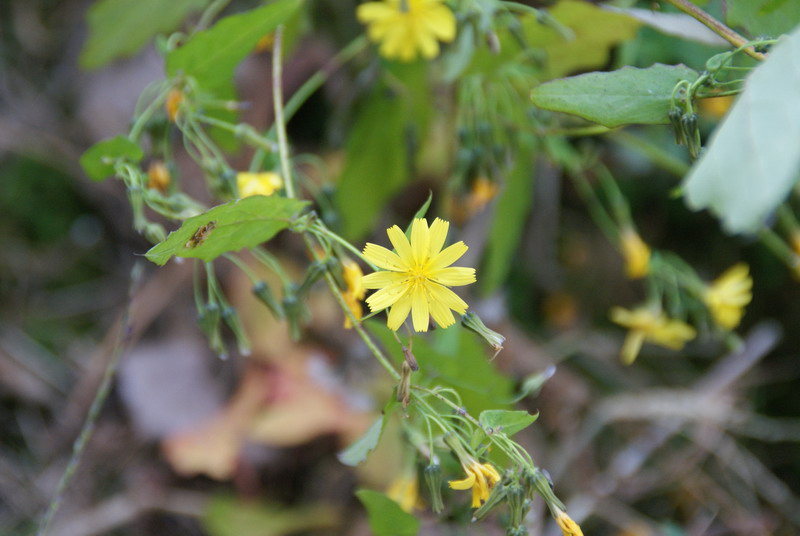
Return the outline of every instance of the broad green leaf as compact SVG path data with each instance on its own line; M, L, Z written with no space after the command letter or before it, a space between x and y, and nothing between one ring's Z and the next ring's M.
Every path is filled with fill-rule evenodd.
M174 255L181 257L199 258L205 261L211 261L223 253L256 246L268 240L290 225L292 218L298 214L308 202L276 196L252 196L215 207L204 213L185 220L179 229L169 234L168 238L150 249L145 255L149 260L159 265L163 265Z
M160 33L174 31L191 12L203 9L210 0L98 0L89 10L87 16L89 34L78 61L82 67L89 69L98 68L115 59L132 55L145 45L152 37Z
M364 435L338 454L337 456L340 462L349 466L356 466L364 462L369 454L377 447L385 425L385 416L381 415L370 427Z
M484 350L485 346L476 336L457 325L443 330L437 330L433 339L414 337L413 352L418 362L421 372L418 378L415 374L413 381L427 381L431 385L440 385L456 389L461 397L463 405L469 412L476 415L487 409L507 409L513 394L513 383L509 378L497 371ZM403 360L402 350L385 324L370 320L369 325L373 333L377 336L388 353L399 363Z
M611 72L595 72L547 82L534 88L531 95L534 104L544 109L576 115L612 128L627 124L668 124L668 115L674 86L682 80L694 81L698 76L697 72L682 65L671 66L656 64L645 69L627 67Z
M265 35L273 31L290 17L300 5L302 0L278 0L260 8L226 17L207 30L199 32L193 36L182 46L170 52L166 60L167 74L172 77L181 74L193 77L203 90L213 93L225 90L232 87L235 68L255 47L258 41Z
M499 410L484 410L479 417L479 421L484 430L503 433L510 437L522 430L537 420L538 413L533 415L525 411Z
M574 0L562 0L549 10L551 16L574 33L574 39L567 40L553 28L540 23L533 17L525 17L523 27L529 46L536 48L542 48L547 56L544 77L550 79L562 76L578 71L599 68L607 64L613 47L624 41L634 38L641 24L638 20L625 14L612 12L586 2Z
M729 25L745 27L753 37L764 35L776 37L781 34L788 33L800 23L800 2L796 0L727 0L727 21Z
M419 533L420 523L418 519L405 511L394 501L381 493L365 489L361 489L355 493L367 510L370 528L373 536L415 536Z
M404 128L405 124L405 107L400 97L387 95L385 91L377 90L369 97L358 114L346 146L345 164L335 197L335 202L342 217L342 235L352 239L361 237L371 229L376 218L386 203L405 183L408 177L408 167Z
M478 274L478 280L481 290L486 293L490 293L497 289L505 280L518 249L519 242L533 201L534 185L533 167L534 158L530 151L533 145L527 142L517 157L513 168L508 172L503 190L496 203L489 233L483 267Z
M800 26L787 38L776 45L766 60L754 70L746 81L744 90L728 114L709 140L707 148L692 168L684 184L686 202L693 210L708 208L720 218L725 229L731 233L749 233L757 231L768 217L786 197L796 182L800 173L800 65Z
M121 160L136 163L140 162L144 155L140 146L126 137L121 135L97 143L84 152L80 159L80 163L88 177L96 181L101 181L114 174L114 168L117 161Z
M340 516L333 507L326 505L311 505L296 507L288 507L284 505L247 501L226 496L217 496L212 498L202 518L203 526L210 536L280 536L315 530L329 530L337 527L341 521Z

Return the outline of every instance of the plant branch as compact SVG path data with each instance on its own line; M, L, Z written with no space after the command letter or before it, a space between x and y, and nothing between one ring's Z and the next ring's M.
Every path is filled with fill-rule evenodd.
M273 67L272 71L273 99L275 118L275 127L277 132L278 144L281 166L288 199L296 197L289 159L287 134L286 129L283 106L282 73L282 57L283 25L279 25L275 32L275 36L273 52Z
M745 46L749 41L727 26L693 4L688 0L664 0L668 3L699 21L711 30L735 47L740 48ZM747 47L742 50L756 60L763 61L767 57L763 54L755 51L753 47Z

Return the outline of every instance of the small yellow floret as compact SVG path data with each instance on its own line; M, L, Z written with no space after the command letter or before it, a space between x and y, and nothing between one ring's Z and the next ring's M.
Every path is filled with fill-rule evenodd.
M169 186L171 179L170 173L166 165L162 161L156 160L149 165L148 172L148 188L158 190L162 192L165 192Z
M634 229L628 228L621 233L621 246L623 255L625 260L627 276L632 279L638 279L646 276L649 272L650 266L651 250Z
M165 107L169 120L174 123L175 122L179 112L181 103L184 101L184 95L182 91L176 88L173 88L168 92L165 103Z
M363 274L359 265L348 257L342 260L342 268L343 278L347 286L346 290L342 292L342 296L356 319L361 320L363 313L361 302L364 298L366 291L362 282ZM345 315L344 327L350 330L353 326L349 317Z
M482 464L476 461L474 461L462 467L467 475L467 477L461 480L449 481L449 486L451 489L462 490L472 489L472 508L479 508L489 497L491 490L501 479L500 475L493 465L486 463Z
M619 307L614 307L611 311L611 320L624 327L628 328L629 332L626 338L621 351L622 362L628 365L634 362L644 342L650 342L674 350L681 350L685 343L696 337L696 331L691 326L679 320L671 319L662 312L645 307L629 310Z
M749 267L743 263L739 263L730 268L706 288L703 298L715 322L725 330L731 330L738 326L744 314L746 305L752 300L752 288L753 282L749 274Z
M429 228L426 219L415 219L412 224L410 242L398 225L388 229L387 234L396 251L371 243L366 244L363 252L366 259L382 270L364 276L362 280L365 289L380 289L365 300L372 311L379 311L389 308L387 326L395 332L411 313L415 332L427 332L430 316L440 327L445 328L456 323L451 310L464 315L469 305L447 287L468 285L476 281L474 268L449 266L462 256L469 248L461 241L443 249L450 223L437 218Z
M555 520L562 532L564 536L583 536L580 526L573 520L570 517L565 511L558 510L555 516Z
M283 180L279 174L272 172L263 172L257 173L241 172L237 174L237 184L240 198L244 198L256 195L270 196L276 191L283 187Z
M357 9L357 19L368 27L367 32L370 40L380 44L380 54L389 59L398 59L405 62L413 61L419 55L426 59L431 59L439 55L439 41L450 42L454 40L456 33L456 19L451 10L440 0L384 0L363 3Z

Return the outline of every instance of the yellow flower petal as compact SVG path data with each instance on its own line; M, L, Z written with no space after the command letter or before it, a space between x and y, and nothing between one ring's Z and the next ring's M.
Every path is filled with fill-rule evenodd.
M633 330L628 333L623 344L620 354L623 364L628 365L632 364L638 355L645 340L645 335L643 331Z
M414 329L418 332L425 332L428 330L429 320L429 314L428 299L425 288L421 285L417 285L414 289L412 296L412 309L411 311Z
M465 243L460 241L446 248L433 258L430 262L428 269L434 271L441 269L451 264L456 261L465 254L469 247L464 244Z
M412 305L412 299L411 294L407 293L399 299L397 301L391 308L388 315L387 327L394 331L398 330L409 315Z
M396 285L385 287L368 297L366 301L371 311L379 311L391 306L397 302L403 295L407 293L409 289L406 285L400 284Z
M460 480L453 480L448 482L449 488L457 490L466 490L472 488L475 483L476 479L475 475L471 472L467 472L467 478Z
M430 235L427 220L418 218L412 222L411 236L412 252L414 260L417 266L421 265L428 259L430 248Z
M439 254L443 248L449 229L449 222L446 221L439 218L436 218L430 227L430 244L429 257L432 258Z
M363 276L361 282L365 289L377 289L398 284L404 281L408 277L405 273L389 271L379 271Z
M456 20L454 15L446 6L440 5L434 5L427 10L421 18L427 28L435 37L444 42L449 42L453 41L456 35Z
M403 264L410 269L414 264L409 260L413 259L412 247L408 239L400 228L396 225L387 230L388 236L398 255L403 260Z
M408 268L400 257L395 253L382 246L370 243L367 243L364 248L363 253L366 258L372 263L382 269L400 272L408 270Z
M475 269L462 267L448 267L431 272L430 279L435 282L447 286L461 286L470 284L476 282Z
M431 300L435 300L441 303L445 306L455 311L460 314L464 314L468 308L468 304L452 291L446 287L436 284L432 284L427 287L431 297Z
M429 303L430 313L437 325L441 328L446 328L454 324L455 320L451 310L440 301L433 298L433 292Z

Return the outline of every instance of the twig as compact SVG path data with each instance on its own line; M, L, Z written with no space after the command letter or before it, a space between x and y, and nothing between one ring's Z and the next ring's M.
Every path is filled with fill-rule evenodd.
M111 389L113 379L115 375L120 356L130 340L130 327L129 320L134 293L140 280L142 267L141 263L136 263L131 271L128 304L118 325L118 330L113 348L99 388L90 407L81 431L74 443L71 457L60 479L54 496L40 522L37 536L45 536L54 517L60 507L63 495L76 471L83 453L93 433L96 421Z
M273 67L272 71L273 77L272 83L273 89L273 101L275 117L275 127L277 133L281 166L282 171L286 188L287 197L292 198L296 197L289 159L287 135L283 107L282 74L282 53L283 25L279 25L275 32L273 55Z

